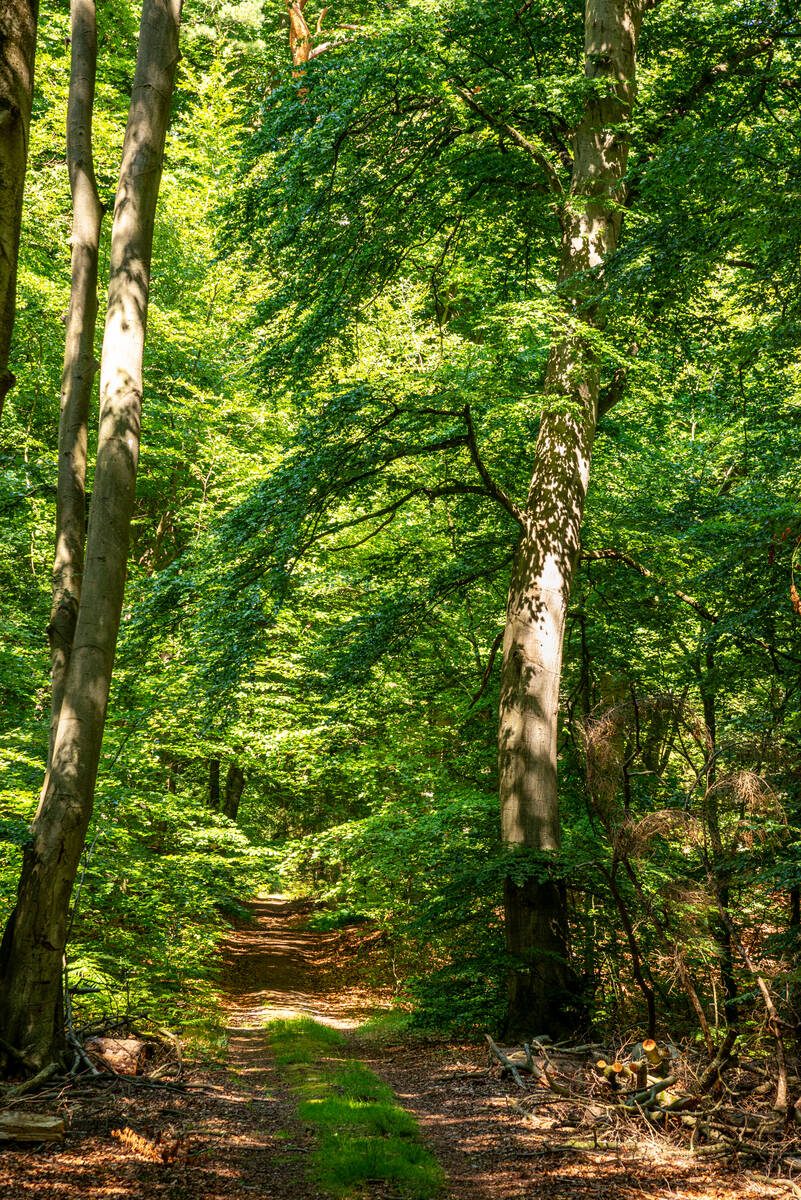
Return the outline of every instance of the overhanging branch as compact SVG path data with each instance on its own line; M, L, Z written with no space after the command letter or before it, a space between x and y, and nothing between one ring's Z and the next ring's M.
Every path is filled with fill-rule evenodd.
M503 133L516 145L527 152L541 168L546 176L551 192L561 198L564 194L564 190L557 171L545 153L530 141L518 130L503 120L488 112L475 98L471 93L460 86L453 84L453 90L466 106L492 128Z
M621 563L645 578L651 580L659 587L690 607L703 619L712 624L717 624L721 619L720 615L713 612L702 603L680 590L670 587L653 572L624 552L608 549L610 550L584 550L581 554L582 561L611 561ZM801 662L798 657L784 651L762 638L741 631L731 636L759 647L768 653L776 666L776 655L792 663Z
M518 523L524 530L528 528L528 519L523 511L499 486L494 480L487 469L482 459L479 451L470 406L466 405L463 411L464 418L467 426L467 444L470 450L472 460L484 485L487 494L497 501Z
M670 588L649 569L624 552L611 549L605 550L582 550L581 558L585 561L613 561L621 563L633 570L643 577L653 581L664 590L670 591L674 596L691 607L703 619L716 624L720 617L713 613L700 602L678 589Z

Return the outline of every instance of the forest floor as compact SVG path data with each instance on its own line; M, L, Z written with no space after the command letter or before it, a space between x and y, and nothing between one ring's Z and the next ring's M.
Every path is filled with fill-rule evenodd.
M798 1196L799 1190L693 1157L645 1136L636 1152L572 1151L566 1144L577 1132L558 1124L553 1108L535 1122L525 1120L509 1103L514 1088L487 1071L486 1050L481 1046L393 1034L389 1021L382 1037L361 1028L368 1017L387 1009L389 996L364 982L371 935L357 928L322 933L307 928L310 906L270 895L250 903L251 919L232 932L223 945L223 1001L229 1029L228 1060L215 1066L188 1064L189 1092L151 1090L122 1083L111 1091L73 1087L28 1109L61 1113L68 1123L64 1143L0 1151L0 1194L6 1200L66 1200L79 1195L90 1200L230 1200L250 1196L265 1200L323 1200L311 1168L315 1133L299 1120L287 1079L272 1060L265 1023L276 1018L306 1016L345 1032L353 1054L391 1086L400 1104L417 1118L425 1140L447 1173L447 1200L705 1200ZM147 1144L178 1146L177 1162L149 1161ZM114 1138L111 1131L127 1128L148 1141L142 1149ZM384 1183L370 1188L369 1200L387 1200L393 1194Z

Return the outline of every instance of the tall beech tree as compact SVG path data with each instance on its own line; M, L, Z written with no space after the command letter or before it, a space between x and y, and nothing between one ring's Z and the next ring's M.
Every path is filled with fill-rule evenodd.
M508 206L510 228L531 247L552 227L555 213L561 239L549 352L542 390L542 408L527 501L516 504L484 461L470 402L461 411L448 402L419 408L417 431L409 420L414 404L400 405L372 427L365 415L359 445L373 446L372 477L392 462L468 450L473 476L426 488L428 499L473 493L496 502L518 525L503 641L498 745L502 839L508 847L533 852L543 879L528 865L505 881L506 944L520 966L510 974L509 1033L547 1027L558 1018L556 999L574 991L567 964L565 890L549 875L547 863L561 845L557 777L557 731L565 617L578 554L604 366L597 339L603 320L595 298L602 289L602 272L619 241L636 79L637 41L643 15L652 0L585 0L582 81L574 80L574 94L583 94L574 128L539 119L540 130L527 136L499 106L519 61L511 60L492 99L467 76L473 68L469 45L460 50L458 20L467 39L484 20L496 35L501 16L461 12L449 32L455 63L439 50L431 52L442 91L414 96L413 87L425 88L424 74L387 72L386 90L392 89L392 116L387 119L386 146L394 167L375 166L387 189L358 204L346 183L338 188L350 203L337 209L337 190L349 141L338 133L330 164L320 155L320 234L341 263L343 238L354 239L348 269L328 284L341 312L333 314L322 300L309 326L342 328L348 298L358 305L357 290L381 289L404 260L441 236L442 252L430 267L436 314L441 322L461 307L457 292L441 294L436 283L449 248L471 218L476 196L491 190L487 176L499 167L490 159L473 173L456 164L456 179L466 178L459 204L443 202L437 167L454 145L454 163L472 162L476 146L497 138L514 163L498 183L494 212ZM361 452L341 469L342 484L318 492L325 500L365 477L358 464ZM376 108L351 114L353 137L377 125ZM545 35L547 50L564 69L575 53L574 44L555 50ZM450 436L425 437L425 419L451 423ZM407 488L404 496L376 512L385 516L421 493ZM375 255L368 244L370 228L381 230ZM477 62L496 52L488 37ZM388 428L394 436L387 447L375 435ZM606 407L621 392L607 392ZM401 246L396 228L407 234Z
M592 299L598 273L618 245L625 194L623 185L630 143L630 119L635 95L637 42L643 13L651 0L587 0L585 11L584 73L590 84L582 120L571 137L573 162L568 193L564 195L555 170L547 171L559 207L562 247L559 277L569 297L563 336L552 344L545 379L545 401L526 506L520 514L521 534L512 570L503 647L499 724L499 762L502 835L505 843L549 853L560 848L560 828L557 777L557 733L565 624L571 585L578 558L593 443L599 412L601 365L587 331L600 320ZM509 1032L530 1032L534 1025L553 1024L554 994L567 991L565 890L553 880L530 877L520 884L509 877L504 888L508 948L522 964L511 974Z
M7 0L0 11L0 418L5 397L16 380L9 368L9 357L15 316L17 268L33 89L34 64L39 0Z
M103 211L95 178L92 144L92 125L97 59L96 13L94 0L73 0L71 11L71 67L67 122L67 155L73 204L70 304L67 317L59 435L59 465L52 605L48 631L51 653L51 754L59 720L81 594L86 518L85 493L89 410L97 366L94 349L97 309L98 258Z
M16 905L4 933L0 961L0 1037L31 1064L41 1066L59 1057L62 1048L61 975L70 896L91 813L123 598L139 451L142 399L142 372L154 224L166 133L177 65L181 0L144 0L137 58L112 227L109 287L101 366L99 438L80 602L70 661L50 761L24 858Z
M576 569L597 423L625 393L628 362L649 324L638 307L638 288L656 292L651 261L658 256L675 282L675 253L694 261L682 284L709 271L720 241L683 233L686 212L666 239L657 212L673 213L686 158L696 171L709 158L714 111L729 96L746 111L761 104L768 81L761 65L796 28L791 14L765 13L756 24L733 8L686 13L670 3L655 18L648 39L647 92L632 165L629 161L639 34L651 0L589 0L551 12L547 4L529 3L511 13L452 0L420 38L420 11L398 6L392 21L375 23L356 49L305 67L301 106L282 93L253 138L250 164L262 153L280 167L268 175L258 166L232 209L260 249L272 254L277 284L261 313L288 334L261 355L265 379L273 389L301 384L321 397L315 414L299 404L306 422L281 474L240 515L249 545L237 581L250 583L262 536L285 573L317 541L361 525L357 547L382 532L403 508L449 499L447 518L466 546L492 500L496 519L517 525L502 641L498 745L501 835L514 860L504 887L507 945L519 964L510 979L508 1032L530 1032L560 1018L557 997L577 994L569 969L564 888L559 881L560 822L557 773L559 702L567 608ZM390 303L402 312L416 338L414 367L390 355L359 377L360 346L387 340L375 310ZM408 600L388 597L383 647L404 643L413 620ZM493 531L483 565L463 570L462 586L499 571L501 535ZM376 662L382 632L374 623L358 646ZM428 605L442 602L454 580L436 577L429 582ZM307 263L302 274L285 267L288 248ZM684 52L689 36L704 50L700 63ZM535 397L533 418L522 400L529 388ZM621 241L624 210L634 236ZM327 371L340 386L319 383Z

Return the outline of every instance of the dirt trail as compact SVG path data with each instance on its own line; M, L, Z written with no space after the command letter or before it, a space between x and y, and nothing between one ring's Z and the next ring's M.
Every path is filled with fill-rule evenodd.
M417 1040L380 1045L360 1037L358 1027L385 997L358 987L347 975L350 954L363 936L356 931L323 934L302 928L309 907L273 895L250 904L253 923L233 933L224 946L226 1003L231 1029L231 1062L243 1070L245 1061L255 1060L257 1075L266 1073L262 1025L271 1017L305 1015L348 1031L356 1054L392 1086L402 1104L417 1117L424 1135L449 1175L448 1200L648 1200L739 1200L747 1196L780 1196L718 1166L690 1160L663 1160L650 1154L646 1137L642 1152L625 1156L563 1153L558 1144L571 1135L553 1121L554 1112L546 1103L536 1125L520 1121L508 1104L507 1085L485 1071L487 1054L480 1046ZM300 1200L314 1194L313 1188L292 1193Z
M65 1116L69 1132L63 1145L0 1148L0 1196L6 1200L126 1200L230 1200L250 1196L263 1200L324 1200L307 1169L313 1136L298 1120L294 1102L281 1075L271 1064L263 1025L271 1018L305 1014L348 1030L356 1026L369 1009L367 994L355 986L339 986L337 963L344 936L303 930L302 924L311 907L271 895L250 903L250 919L231 932L221 947L223 966L221 999L228 1023L229 1049L225 1066L191 1068L189 1079L197 1089L188 1094L142 1089L120 1084L112 1091L64 1089L63 1095L29 1106ZM188 1163L151 1163L112 1138L112 1131L128 1127L156 1144L184 1138L192 1151Z
M306 1015L348 1031L355 1052L393 1087L402 1104L417 1116L424 1134L450 1176L448 1200L708 1200L788 1195L711 1164L648 1157L647 1138L641 1152L628 1155L560 1153L558 1143L570 1135L555 1123L546 1103L536 1126L524 1122L510 1109L504 1082L486 1072L485 1053L477 1046L407 1040L390 1045L361 1037L357 1026L388 998L358 983L371 935L355 929L325 934L303 928L311 907L271 895L250 903L250 920L231 933L223 944L222 1000L229 1028L229 1052L226 1066L193 1069L190 1080L204 1089L184 1094L118 1087L112 1092L68 1091L44 1107L66 1116L69 1132L64 1145L0 1150L0 1196L8 1200L158 1200L233 1200L250 1195L262 1200L324 1200L307 1169L313 1136L300 1122L284 1081L271 1064L263 1025L269 1018ZM150 1163L113 1140L110 1131L127 1126L151 1139L187 1139L193 1153L187 1164ZM369 1200L389 1200L382 1187Z
M223 1005L232 1029L263 1024L267 1019L306 1016L344 1030L354 1028L369 1015L376 1002L375 994L350 984L342 973L342 957L352 939L352 931L322 932L303 928L304 918L313 910L313 906L275 894L256 899L249 904L250 921L231 933L221 947L224 964L223 987Z

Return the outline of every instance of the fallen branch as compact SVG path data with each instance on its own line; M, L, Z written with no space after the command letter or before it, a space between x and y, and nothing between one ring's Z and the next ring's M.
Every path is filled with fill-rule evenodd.
M494 1042L488 1033L486 1039L488 1043L491 1055L495 1056L503 1066L512 1076L515 1081L521 1089L526 1090L525 1085L522 1080L518 1071L517 1066ZM520 1064L521 1069L528 1070L526 1065Z
M663 1079L656 1080L645 1089L634 1093L629 1097L621 1097L621 1107L628 1109L648 1111L656 1107L659 1095L676 1083L676 1075L670 1075Z
M572 1097L570 1089L560 1084L551 1077L547 1070L540 1067L533 1060L530 1046L527 1042L524 1047L525 1062L513 1060L502 1051L487 1033L486 1038L491 1052L510 1074L522 1090L527 1090L519 1072L524 1071L531 1075L558 1095L565 1097ZM537 1044L550 1066L550 1060L541 1043Z
M22 1096L28 1093L36 1091L39 1087L59 1071L59 1065L56 1061L41 1070L34 1076L6 1090L2 1097L4 1101Z

